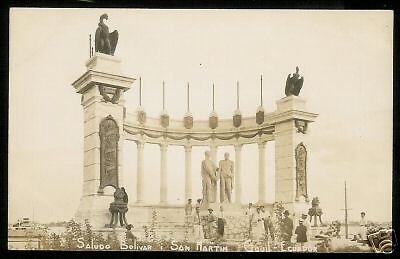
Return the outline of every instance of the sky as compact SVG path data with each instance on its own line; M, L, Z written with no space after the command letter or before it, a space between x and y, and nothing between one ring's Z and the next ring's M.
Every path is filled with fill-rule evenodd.
M308 190L310 197L319 196L325 219L344 219L344 181L347 181L349 220L358 220L360 211L365 211L369 220L388 221L392 219L392 84L393 14L389 11L208 10L92 9L33 9L13 8L10 12L10 46L9 125L8 214L10 223L23 216L33 217L38 222L69 220L77 209L82 190L83 156L83 113L79 96L70 84L86 71L85 63L89 57L89 34L94 35L100 15L108 12L110 32L116 28L120 34L115 56L121 58L123 74L142 79L142 103L149 117L158 117L162 109L162 80L166 85L166 108L172 119L181 119L186 111L186 83L191 82L191 111L196 119L206 119L211 110L212 84L215 83L216 103L215 108L220 118L231 118L236 104L236 80L240 82L240 110L244 116L254 116L259 102L260 75L263 74L264 106L268 113L276 109L276 101L283 97L286 78L298 65L305 82L300 94L307 99L307 111L320 114L317 120L309 126L308 149ZM171 147L168 152L168 194L170 204L184 203L184 152L182 147ZM242 155L242 202L257 201L258 162L253 157L258 157L256 144L243 146ZM156 145L145 145L145 200L150 203L158 203L159 188L160 152ZM123 180L131 201L136 200L136 145L127 141L124 146L124 165ZM267 201L274 202L274 142L268 142L266 147ZM192 169L193 196L201 197L200 164L205 148L193 148ZM138 80L125 95L127 111L134 112L138 105ZM217 160L222 159L226 150L234 157L234 147L218 148Z

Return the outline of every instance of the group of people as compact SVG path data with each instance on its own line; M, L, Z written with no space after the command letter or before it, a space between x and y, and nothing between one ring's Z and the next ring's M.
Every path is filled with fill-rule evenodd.
M248 216L248 227L249 231L248 233L249 237L256 240L260 240L270 236L273 241L274 239L274 227L272 219L270 213L266 211L264 206L254 207L252 203L249 203L244 215ZM255 212L253 211L255 207Z
M275 234L279 228L281 234L281 238L283 242L286 247L292 244L292 238L294 234L296 237L296 242L302 246L310 240L310 224L307 219L308 215L303 213L300 218L296 227L294 227L294 223L292 219L288 210L283 211L283 217L278 220L277 219L273 219L269 212L265 210L264 206L260 206L254 207L252 203L249 203L245 213L248 217L249 223L248 222L249 230L249 238L256 240L261 240L265 238L275 240Z
M283 218L281 222L281 230L282 238L284 242L284 246L288 246L293 243L292 242L292 237L294 233L296 236L296 243L298 243L302 246L310 240L310 228L310 224L309 220L307 220L308 215L303 213L298 221L298 224L294 230L294 225L293 221L289 216L290 214L288 210L285 210L283 214Z
M197 203L194 207L196 211L193 213L192 199L188 199L188 203L185 206L185 214L188 221L192 216L193 220L193 229L194 239L198 241L202 241L206 238L216 240L216 239L221 240L223 239L225 229L226 221L224 214L224 209L222 205L219 207L219 211L216 216L212 208L208 208L208 213L205 217L200 215L200 208L202 204L202 199L197 199Z
M276 227L281 228L280 229L282 240L287 245L291 244L291 240L294 233L296 236L296 241L302 245L309 240L310 224L307 220L308 215L303 214L295 229L294 228L293 220L289 216L290 214L288 210L284 211L283 216L277 226L275 224L270 213L266 210L264 206L254 206L251 202L246 209L245 214L248 220L248 235L250 239L257 240L264 240L265 238L275 240ZM200 215L200 210L202 203L202 199L197 199L197 203L194 207L191 199L189 199L185 207L185 213L188 220L192 218L193 226L193 237L197 240L211 239L218 240L223 240L225 231L226 222L223 205L220 206L217 216L212 208L208 208L208 213L205 217Z

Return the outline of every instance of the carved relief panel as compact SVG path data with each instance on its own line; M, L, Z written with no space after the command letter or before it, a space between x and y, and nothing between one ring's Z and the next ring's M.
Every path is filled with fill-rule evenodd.
M306 148L302 142L298 144L295 150L296 168L296 200L297 200L302 196L306 197L306 201L308 201L307 188L307 152Z
M111 115L108 115L100 124L100 129L99 133L100 137L100 181L99 192L103 192L104 187L109 186L118 187L118 152L119 130L118 125Z

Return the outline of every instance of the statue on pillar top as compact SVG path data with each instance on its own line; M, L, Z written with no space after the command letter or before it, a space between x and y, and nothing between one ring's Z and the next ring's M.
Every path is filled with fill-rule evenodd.
M229 159L229 154L227 151L224 155L225 159L220 161L219 163L219 167L218 171L220 176L220 202L222 203L228 200L229 203L231 203L231 194L233 189L234 183L234 162Z
M201 166L202 186L203 202L206 204L210 203L214 203L216 200L216 183L218 180L218 172L217 174L218 169L215 164L210 158L210 152L206 150L205 154L205 158L202 162Z
M296 66L296 72L292 74L292 76L289 74L287 78L286 83L285 92L286 96L290 96L293 95L298 96L303 85L303 83L304 79L302 75L300 78L299 72L298 74L299 70L298 66Z
M108 14L104 14L100 16L100 22L98 23L98 27L96 31L95 38L95 51L109 55L114 55L114 54L118 40L118 32L119 31L115 30L111 33L109 33L109 29L107 25L105 24L104 20L108 20Z

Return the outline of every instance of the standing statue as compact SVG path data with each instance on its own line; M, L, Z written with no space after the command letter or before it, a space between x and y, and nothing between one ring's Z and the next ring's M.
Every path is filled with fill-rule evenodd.
M322 209L319 206L320 202L318 197L314 197L312 200L312 206L309 210L308 215L310 215L310 222L311 222L313 216L314 218L314 225L312 226L316 227L317 225L317 215L319 219L321 225L323 225L321 218L322 213Z
M215 202L216 187L216 183L218 179L217 176L217 168L215 164L210 158L210 152L206 150L205 155L205 160L203 160L201 166L202 184L202 188L203 200L206 204Z
M220 161L219 164L219 170L218 170L220 177L220 202L222 203L227 200L230 204L231 202L231 194L233 189L234 181L234 162L230 160L229 159L229 154L227 151L224 155L225 159Z
M108 14L104 14L100 16L100 21L97 28L95 36L95 51L98 52L110 55L114 55L114 54L118 40L118 32L119 31L115 30L111 33L109 33L109 29L107 25L104 23L104 19L108 20Z
M117 187L114 193L114 200L110 205L109 210L111 214L111 218L109 226L114 228L117 224L118 222L118 217L119 219L121 228L123 226L129 225L128 224L126 219L126 215L125 215L128 210L127 203L128 205L128 196L126 192L124 187L119 188Z
M289 74L286 81L285 93L287 97L288 96L293 95L298 96L303 85L304 78L301 76L300 78L299 72L298 74L299 70L298 66L296 66L296 71L292 76Z

